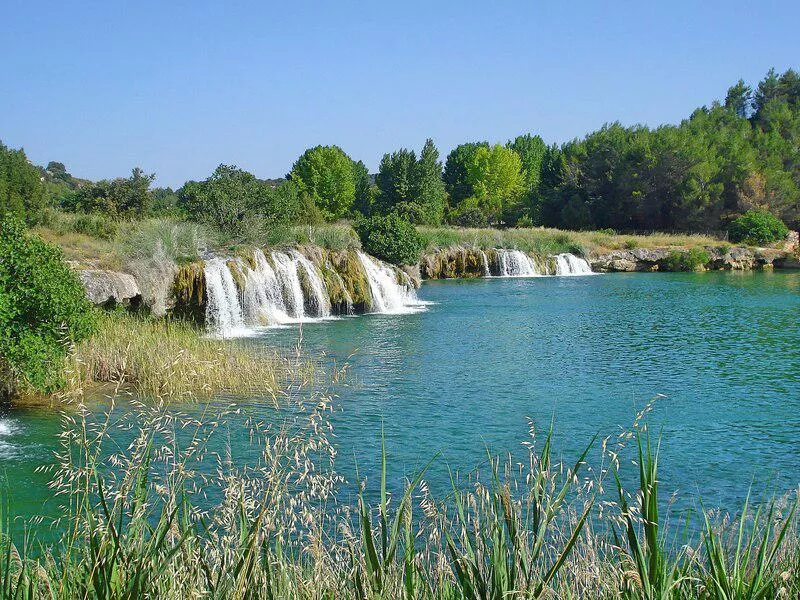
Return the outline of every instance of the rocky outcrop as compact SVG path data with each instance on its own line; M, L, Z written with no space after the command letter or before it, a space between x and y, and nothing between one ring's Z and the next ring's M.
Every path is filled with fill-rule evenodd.
M485 251L475 247L454 246L425 254L420 260L420 278L427 279L474 278L486 276L487 265L493 264L496 260L495 251L491 249Z
M138 307L141 303L142 295L136 279L131 274L106 270L85 269L77 271L90 301L96 305L111 306L120 305L133 308Z
M629 272L707 270L752 270L776 267L781 268L790 268L791 262L784 251L764 248L728 247L709 247L689 249L669 248L638 249L628 250L615 250L590 256L588 260L593 270L600 272Z

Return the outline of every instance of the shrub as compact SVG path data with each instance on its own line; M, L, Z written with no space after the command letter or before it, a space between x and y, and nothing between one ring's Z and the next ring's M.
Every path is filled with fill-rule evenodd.
M14 217L7 216L0 221L0 360L4 374L3 388L9 391L28 386L40 391L50 391L62 383L63 360L70 344L88 337L94 329L94 311L78 278L65 262L60 249L46 243L36 236L25 232L24 225Z
M630 250L636 249L639 245L638 241L636 239L630 238L625 240L624 244L624 248Z
M785 238L788 234L788 227L779 219L766 210L750 210L732 222L729 228L729 239L736 244L742 242L755 245L769 244Z
M598 229L597 232L603 234L613 236L617 235L617 231L615 229L611 228L605 228L603 229Z
M360 238L363 249L374 256L395 264L415 264L418 260L423 247L423 239L414 226L395 213L384 216L375 216L371 218L360 220L356 225L356 231Z
M672 251L664 261L664 265L668 271L692 271L700 269L710 261L710 255L705 250L693 248L686 252Z

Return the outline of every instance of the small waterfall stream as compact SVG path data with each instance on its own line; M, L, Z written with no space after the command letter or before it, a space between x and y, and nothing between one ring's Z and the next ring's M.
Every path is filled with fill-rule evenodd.
M205 276L207 297L206 312L206 322L210 331L226 335L230 335L243 328L244 324L239 294L231 272L225 260L220 258L214 258L206 262L205 269Z
M497 252L499 267L499 277L535 277L543 275L532 258L520 250L514 250L498 249Z
M591 267L586 260L569 253L563 253L555 256L556 270L555 275L561 276L592 275Z
M387 265L370 257L362 252L358 252L358 257L367 275L372 298L372 312L388 314L399 314L411 312L415 312L421 305L411 284L408 280L402 285L397 282L396 272Z

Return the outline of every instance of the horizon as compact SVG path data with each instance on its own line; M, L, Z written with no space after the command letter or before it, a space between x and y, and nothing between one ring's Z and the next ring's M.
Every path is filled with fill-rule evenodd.
M800 8L787 2L771 2L752 14L743 2L694 6L685 1L665 7L636 6L531 7L523 4L476 8L447 3L434 7L412 4L369 11L358 6L239 7L235 10L213 5L111 7L92 2L78 8L55 4L15 5L8 10L7 45L16 49L6 79L22 83L0 95L0 112L14 117L0 129L0 141L13 148L24 148L32 163L62 162L73 176L95 180L126 176L135 165L157 176L156 185L177 188L185 181L206 179L218 164L235 164L263 179L283 177L306 147L336 144L375 173L382 154L406 147L419 151L426 138L433 138L443 159L458 143L482 140L501 143L525 133L538 134L548 143L564 143L612 122L653 127L678 123L696 109L724 98L726 89L741 78L754 87L772 66L782 73L800 53L800 40L792 33Z

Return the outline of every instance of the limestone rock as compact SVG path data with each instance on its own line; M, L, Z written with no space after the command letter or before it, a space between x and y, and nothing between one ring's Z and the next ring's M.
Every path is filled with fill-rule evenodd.
M85 269L77 271L89 298L94 305L118 304L126 306L137 305L141 300L141 293L135 278L130 274L106 270Z

